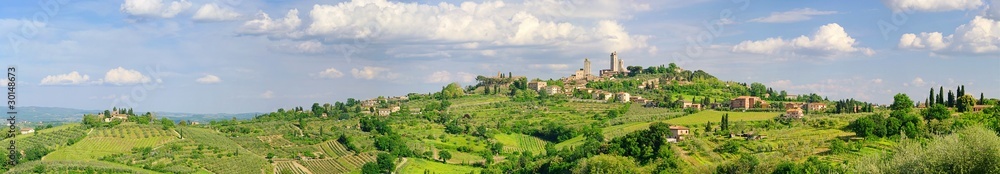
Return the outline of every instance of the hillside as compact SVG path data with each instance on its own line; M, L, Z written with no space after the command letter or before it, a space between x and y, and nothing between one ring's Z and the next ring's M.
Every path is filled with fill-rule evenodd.
M67 124L16 137L20 166L3 169L10 173L433 173L589 173L607 171L630 173L861 173L877 171L897 171L902 166L920 164L934 171L947 172L948 160L913 161L896 152L913 153L927 159L966 159L970 164L959 166L973 173L1000 172L995 166L1000 151L1000 109L994 106L980 110L972 110L958 105L916 109L910 96L899 95L890 107L880 107L850 99L834 101L812 94L792 98L787 92L757 83L744 83L720 80L703 71L683 70L673 64L669 66L629 67L634 72L582 83L569 79L544 80L561 90L531 89L543 81L520 77L479 77L479 84L463 87L453 83L434 93L342 101L283 109L242 119L204 116L200 124L186 121L192 117L154 117L149 114L130 114L132 110L98 115L98 111L78 113L83 123ZM915 148L951 146L957 142L977 144L951 150L957 155L919 152ZM764 101L738 107L730 101L740 96L754 97ZM800 118L787 115L806 103L825 106L821 109L807 109ZM643 97L624 102L621 92ZM980 101L982 106L995 105L996 99ZM981 157L957 156L968 153L985 154ZM68 114L75 110L47 109Z

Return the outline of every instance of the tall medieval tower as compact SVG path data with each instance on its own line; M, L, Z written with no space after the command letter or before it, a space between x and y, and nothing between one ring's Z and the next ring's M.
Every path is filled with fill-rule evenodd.
M586 76L590 76L591 74L591 63L588 58L587 60L585 57L584 65L583 69Z
M616 64L619 62L620 62L617 56L617 54L616 52L612 52L612 53L610 56L610 68L612 72L616 72L621 70L617 69L620 67Z

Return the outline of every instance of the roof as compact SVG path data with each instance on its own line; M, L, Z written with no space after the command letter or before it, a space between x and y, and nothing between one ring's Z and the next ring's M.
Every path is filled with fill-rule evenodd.
M670 126L668 127L672 130L689 130L689 128L682 126Z
M23 131L27 131L34 130L33 128L22 128L19 130Z

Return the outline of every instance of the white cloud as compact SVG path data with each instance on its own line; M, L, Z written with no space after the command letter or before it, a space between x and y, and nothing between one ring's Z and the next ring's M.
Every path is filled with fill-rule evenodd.
M497 52L498 51L492 50L483 50L479 52L481 53L480 54L484 55L485 56L496 56Z
M84 84L91 78L87 75L82 75L76 71L73 71L67 74L50 75L45 77L41 80L40 85L73 85ZM6 83L3 84L6 85Z
M627 51L633 49L649 50L647 41L651 36L630 34L616 19L630 18L626 10L646 10L648 6L629 1L589 0L571 1L529 0L519 3L510 4L499 1L478 3L474 2L428 4L372 0L343 2L331 5L325 4L317 4L310 10L308 23L300 28L301 21L297 16L297 10L291 10L284 20L273 20L265 13L260 13L258 18L244 23L240 33L255 35L265 35L272 39L285 39L300 40L304 38L341 39L378 38L382 40L419 40L453 45L467 49L494 46L541 46L575 50L582 49L597 49L605 51Z
M889 8L896 12L907 11L919 11L936 12L958 10L968 10L975 9L984 4L982 0L882 0L885 5Z
M117 67L119 68L112 69L107 72L103 80L104 83L108 83L116 85L136 84L141 83L150 82L150 78L144 75L138 71L129 69L125 69L121 67Z
M473 82L477 76L478 75L470 73L462 72L458 72L456 75L459 81L462 82L468 83L469 82Z
M910 83L915 86L920 87L924 86L925 84L926 86L926 82L922 79L923 78L917 77L910 82Z
M994 20L1000 20L1000 0L991 0L988 6L985 6L982 12L983 16Z
M329 68L325 70L318 73L318 76L321 78L327 78L332 79L339 78L344 76L344 74L338 70L334 68Z
M872 79L871 82L877 84L881 84L883 81L883 79L879 78L875 78L877 79Z
M209 74L195 80L196 82L204 84L208 84L217 83L221 82L221 79L218 77L214 75L211 75Z
M392 73L389 69L381 67L364 66L362 69L353 68L351 71L353 77L360 79L367 79L369 80L377 78L384 79L395 79L399 75L395 73Z
M863 47L855 47L856 43L855 39L848 35L842 27L836 23L831 23L820 27L810 38L804 35L790 40L786 40L779 37L756 41L744 41L732 47L732 52L743 53L751 53L773 55L812 56L828 57L853 53L859 53L870 56L875 53L872 49Z
M460 82L470 82L474 81L477 75L470 73L463 72L451 73L447 71L437 71L427 76L424 81L426 83L448 83L457 81Z
M240 14L236 12L231 9L221 7L213 3L203 5L194 15L193 18L196 21L200 21L204 22L211 21L225 21L234 20L241 16Z
M192 4L186 0L174 1L169 2L169 4L165 4L162 0L125 0L120 9L122 12L133 16L142 17L165 18L171 18L186 9L192 6Z
M283 52L303 54L316 54L323 53L328 49L321 42L314 40L310 40L308 41L276 44L273 48L279 51Z
M426 83L447 83L451 82L451 73L450 73L446 71L438 71L429 75L425 80Z
M968 23L957 27L954 34L945 36L939 32L933 32L929 33L923 32L919 34L907 33L902 35L900 39L899 48L915 50L928 50L935 54L952 54L959 53L989 55L994 55L1000 51L1000 21L990 19L979 16L977 16Z
M252 20L246 21L240 29L239 32L244 34L259 35L266 35L286 37L287 36L293 35L293 31L300 26L302 21L298 16L298 9L291 9L282 20L274 20L266 13L262 11L258 13L257 18Z
M789 11L783 12L774 12L770 14L770 16L752 19L751 18L750 22L773 23L783 23L803 21L808 20L812 18L812 16L825 15L836 14L836 11L820 11L810 8L800 8Z
M532 64L528 67L535 69L539 69L558 70L563 70L569 68L569 65L567 64Z
M270 90L268 90L258 95L262 98L267 99L275 98L274 97L274 92Z

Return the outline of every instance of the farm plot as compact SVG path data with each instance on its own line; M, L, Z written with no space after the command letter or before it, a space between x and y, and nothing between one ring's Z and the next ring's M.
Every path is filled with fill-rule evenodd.
M704 124L710 121L713 122L719 122L724 114L729 114L729 118L730 122L743 121L750 121L767 120L772 119L782 114L781 112L726 112L711 110L705 110L697 113L685 116L667 120L666 122L671 124L686 125L691 125Z
M536 137L520 134L496 134L495 136L496 140L504 145L504 153L511 153L516 152L529 151L535 154L543 154L545 151L544 146L549 143Z
M443 163L430 161L423 159L413 158L409 158L408 162L397 171L399 173L423 173L427 171L440 174L456 174L477 173L482 169L474 167L459 165L445 164Z
M297 166L300 165L295 161L276 161L275 164L279 173L283 173L302 174L307 174L307 172Z

